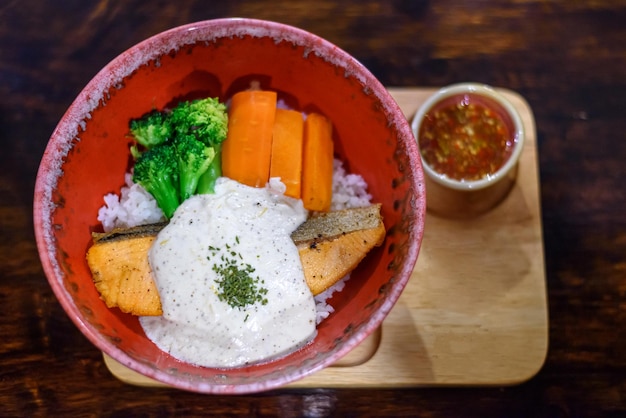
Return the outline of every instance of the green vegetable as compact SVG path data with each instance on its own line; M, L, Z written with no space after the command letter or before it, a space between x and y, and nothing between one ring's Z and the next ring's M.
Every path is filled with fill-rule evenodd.
M142 153L135 163L133 175L133 181L139 184L147 190L155 199L167 218L171 218L175 210L180 205L178 182L178 166L172 146L168 144L159 144Z
M212 269L220 277L216 281L219 287L218 298L234 308L241 309L253 304L258 303L265 305L269 302L266 297L268 290L261 286L264 282L254 275L255 269L249 264L242 262L240 254L234 250L227 244L226 248L222 251L214 247L208 247L212 255L206 258L216 257L221 252L220 263L214 263ZM236 242L238 245L239 241L237 236Z
M135 161L133 181L142 185L155 199L167 218L171 218L178 205L193 194L213 193L216 180L221 176L221 144L226 138L228 123L228 117L225 105L216 98L207 98L186 102L182 102L169 111L152 111L141 117L130 122L130 133L135 142L131 147L131 153ZM175 182L174 191L170 190L169 185L170 180ZM166 173L158 173L161 165ZM162 186L166 177L168 187ZM174 206L174 193L178 201ZM159 152L152 153L157 147Z
M169 119L173 129L178 135L186 135L191 134L208 146L212 147L223 142L226 138L227 132L228 119L225 105L219 102L217 98L206 98L188 102L181 102L176 108L172 109Z
M144 115L138 119L130 120L130 133L135 140L145 148L149 148L167 141L172 137L173 131L172 125L168 122L168 113L155 110Z
M188 135L179 135L173 141L172 145L175 150L175 154L178 165L179 188L180 198L181 202L185 200L196 193L197 187L200 179L208 169L213 161L215 156L215 149L204 145L204 143L197 140L192 136Z
M222 147L221 144L217 144L212 148L215 150L215 154L206 172L199 177L196 193L201 194L207 194L214 193L214 188L216 180L222 175L221 162L221 151Z

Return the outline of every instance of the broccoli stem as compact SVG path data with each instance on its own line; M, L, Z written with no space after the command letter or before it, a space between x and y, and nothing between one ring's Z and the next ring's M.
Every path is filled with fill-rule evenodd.
M206 172L199 177L196 193L201 194L210 194L214 193L215 184L217 179L222 175L221 164L222 147L220 142L220 144L216 144L212 147L215 151L215 155L210 165Z
M153 180L152 185L147 189L153 196L166 217L170 219L180 204L180 202L176 188L169 179L164 179L160 180Z
M155 199L167 218L170 219L174 212L180 203L178 188L178 180L177 165L173 151L173 147L167 144L159 144L140 155L134 166L133 177L134 182L139 184L151 194Z

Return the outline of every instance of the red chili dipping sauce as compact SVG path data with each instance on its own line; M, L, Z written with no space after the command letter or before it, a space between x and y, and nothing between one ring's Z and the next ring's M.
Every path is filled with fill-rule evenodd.
M484 96L466 93L450 97L437 104L426 113L421 123L418 140L420 151L424 159L435 171L452 179L470 181L479 180L496 172L509 158L515 145L513 122L503 108L494 101Z

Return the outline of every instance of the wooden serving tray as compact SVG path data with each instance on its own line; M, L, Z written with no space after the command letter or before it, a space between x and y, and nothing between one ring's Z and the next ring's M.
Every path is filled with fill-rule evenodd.
M548 320L538 174L535 124L531 109L523 98L510 90L500 90L519 111L526 131L526 141L519 165L517 183L503 202L487 213L469 220L449 220L428 213L422 246L414 272L401 297L379 330L336 364L292 384L287 387L392 387L482 385L511 385L523 382L536 374L544 363L548 346ZM436 90L416 88L389 88L391 93L410 120L421 103ZM163 386L157 382L131 370L105 355L105 363L114 376L130 384L145 386Z

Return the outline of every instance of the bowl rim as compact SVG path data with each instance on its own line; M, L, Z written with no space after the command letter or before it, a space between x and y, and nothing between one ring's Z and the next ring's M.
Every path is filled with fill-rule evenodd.
M303 29L273 21L247 18L221 18L193 22L168 29L143 40L120 53L103 67L80 92L63 115L53 132L43 154L37 174L34 192L33 216L36 242L45 275L62 307L77 327L95 347L126 367L145 376L174 387L194 392L217 394L239 394L259 392L283 386L327 367L359 344L379 326L398 300L411 275L421 246L426 210L426 198L422 167L417 148L407 120L399 106L387 90L373 74L355 58L330 42ZM107 91L129 75L143 63L153 60L161 56L164 48L173 50L201 41L242 34L257 37L270 37L310 47L310 53L322 52L329 55L327 59L333 65L344 69L359 80L364 89L373 94L384 106L383 112L397 126L399 138L404 138L410 163L417 168L409 178L415 191L415 199L411 203L420 222L411 226L407 243L406 260L388 296L369 321L347 339L346 343L331 355L320 361L309 363L306 369L299 368L260 382L237 384L220 384L183 380L139 362L99 334L98 330L84 319L82 313L63 284L64 275L57 258L52 220L55 208L52 197L62 173L62 163L72 147L81 130L81 123L89 117L89 113L100 105L99 101ZM185 42L174 42L184 37Z
M427 113L442 100L461 94L467 94L483 96L499 104L507 113L513 124L513 137L514 145L512 153L502 166L494 173L477 180L459 180L453 179L434 170L424 158L420 149L419 153L425 174L436 183L455 190L464 191L471 191L480 190L492 186L507 176L514 169L520 158L524 145L525 136L523 123L518 111L507 98L490 85L473 82L462 82L443 87L427 98L418 109L411 122L412 131L419 148L419 134L422 121Z

